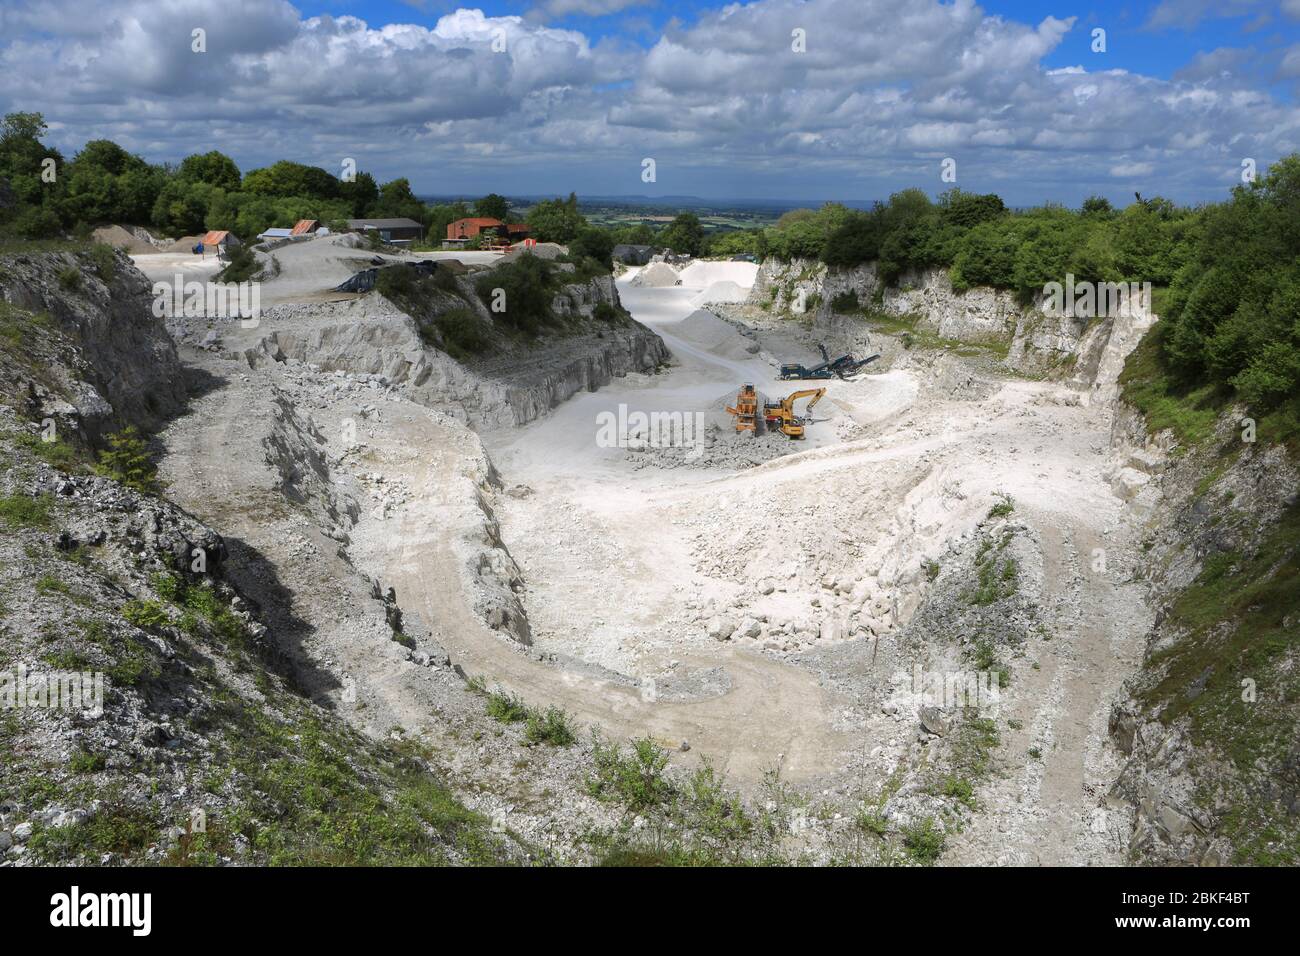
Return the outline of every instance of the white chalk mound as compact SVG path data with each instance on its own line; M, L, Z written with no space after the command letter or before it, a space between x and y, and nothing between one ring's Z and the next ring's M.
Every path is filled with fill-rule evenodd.
M735 327L702 308L670 327L672 334L689 343L719 357L741 361L752 358L758 350L756 343L739 333Z
M680 279L677 272L670 266L662 262L656 262L645 267L629 281L630 285L642 287L668 287L680 284Z
M756 276L758 267L755 263L728 261L695 260L680 271L681 284L686 287L705 289L716 283L731 282L746 290L752 287Z
M749 287L743 287L733 280L725 280L711 283L705 290L691 298L691 304L697 306L703 306L709 303L740 303L745 302L749 294Z

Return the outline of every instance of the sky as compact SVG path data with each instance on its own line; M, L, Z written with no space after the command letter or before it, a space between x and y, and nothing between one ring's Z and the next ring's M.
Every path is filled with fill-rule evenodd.
M1013 205L1078 202L1095 193L1125 204L1136 191L1189 203L1225 198L1249 160L1259 169L1300 148L1300 0L1059 0L949 0L762 0L728 4L689 0L487 0L473 5L432 0L0 0L0 112L41 111L52 131L46 139L71 156L87 139L108 138L156 163L218 148L247 170L287 157L341 173L347 159L383 180L405 175L421 195L692 195L711 199L872 200L909 187L997 192Z

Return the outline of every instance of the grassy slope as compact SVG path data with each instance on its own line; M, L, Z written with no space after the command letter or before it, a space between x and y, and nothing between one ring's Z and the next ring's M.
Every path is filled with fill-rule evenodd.
M1300 817L1290 809L1300 794L1300 672L1297 639L1300 630L1300 502L1267 529L1250 553L1220 552L1207 559L1195 581L1177 596L1161 628L1179 639L1149 657L1136 691L1139 701L1167 725L1177 724L1187 732L1197 754L1189 768L1202 783L1196 799L1203 807L1223 810L1221 829L1235 846L1235 862L1247 864L1295 864L1300 862ZM1203 475L1195 491L1225 523L1251 528L1259 519L1232 506L1231 495L1215 493L1215 484L1241 453L1241 442L1215 449L1211 441L1216 420L1225 412L1231 396L1212 386L1180 386L1167 373L1160 360L1160 327L1158 323L1129 358L1121 379L1124 399L1144 414L1149 434L1172 428L1183 454L1194 454ZM1280 442L1296 453L1297 416L1294 402L1259 417L1257 447Z

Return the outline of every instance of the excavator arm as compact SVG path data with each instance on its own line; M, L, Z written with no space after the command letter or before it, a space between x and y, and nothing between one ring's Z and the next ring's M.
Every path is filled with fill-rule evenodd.
M786 396L777 404L768 404L764 406L765 418L770 422L776 423L782 433L791 438L804 438L804 423L807 419L802 419L794 414L794 404L802 398L812 398L805 411L810 414L813 408L826 392L825 388L797 390Z

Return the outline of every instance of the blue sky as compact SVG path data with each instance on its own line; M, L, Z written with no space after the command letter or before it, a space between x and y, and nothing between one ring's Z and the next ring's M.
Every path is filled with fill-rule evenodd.
M404 175L423 193L630 194L769 199L874 199L911 185L938 193L944 160L953 160L961 188L998 192L1015 205L1078 201L1093 192L1126 202L1135 190L1191 203L1225 196L1246 160L1262 166L1300 148L1300 0L1176 0L1064 3L992 0L760 0L734 5L671 0L495 0L463 5L437 0L224 0L118 0L107 8L90 0L8 0L0 10L0 108L43 111L57 146L71 152L88 139L107 136L154 161L175 161L192 152L221 148L246 169L289 157L334 169L347 157L383 179ZM192 28L205 29L208 48L197 56L189 45ZM1094 27L1106 30L1104 53L1092 51ZM641 179L646 159L655 162L655 181ZM794 50L794 32L803 31L806 48Z

